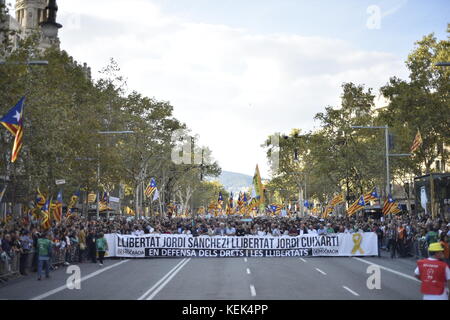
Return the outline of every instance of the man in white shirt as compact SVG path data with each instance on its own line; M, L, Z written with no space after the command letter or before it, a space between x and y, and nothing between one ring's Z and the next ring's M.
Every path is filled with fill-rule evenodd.
M272 230L272 236L281 236L281 234L280 230L276 227L275 226Z
M310 226L308 230L308 234L311 235L318 235L318 233L316 229L314 228L312 227L314 226Z
M233 226L227 225L226 231L226 235L229 236L234 236L236 234L236 230Z
M259 226L257 233L258 236L265 236L266 235L266 231L265 233Z
M132 233L133 236L139 236L140 235L140 231L139 231L138 227L135 227L133 232Z

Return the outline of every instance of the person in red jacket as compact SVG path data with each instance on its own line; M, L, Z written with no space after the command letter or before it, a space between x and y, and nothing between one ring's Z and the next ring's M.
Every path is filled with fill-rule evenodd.
M422 282L421 286L421 290L424 300L449 300L450 276L450 270L447 264L442 260L444 257L444 249L441 244L437 242L438 243L431 243L428 249L429 254L429 258L417 261L417 267L415 270L416 277Z

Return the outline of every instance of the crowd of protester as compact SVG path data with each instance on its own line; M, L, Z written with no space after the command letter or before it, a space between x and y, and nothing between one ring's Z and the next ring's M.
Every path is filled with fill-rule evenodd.
M378 236L379 249L389 251L391 257L426 256L427 248L430 243L439 242L444 246L447 262L449 257L448 241L450 234L450 223L444 219L419 218L404 214L380 219L365 218L360 216L346 217L332 217L321 219L310 216L301 218L297 217L262 216L249 219L239 216L199 216L192 218L164 217L150 217L138 219L122 216L98 220L77 216L73 216L58 223L54 223L50 229L45 230L36 222L25 222L19 219L0 224L0 264L6 265L15 257L19 257L20 273L26 276L28 267L33 271L42 271L42 267L58 267L55 263L44 263L48 260L55 261L54 252L60 253L57 262L64 264L90 262L97 263L97 258L102 264L106 244L103 235L110 233L140 235L153 233L168 234L185 234L195 236L207 235L212 236L296 236L305 234L322 235L336 233L375 232ZM38 239L49 239L52 250L44 250Z

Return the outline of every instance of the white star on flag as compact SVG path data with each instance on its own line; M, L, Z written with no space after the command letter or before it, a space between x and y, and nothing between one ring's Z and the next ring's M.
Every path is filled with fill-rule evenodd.
M21 115L17 110L15 116L12 117L15 118L17 121L18 123L20 121Z

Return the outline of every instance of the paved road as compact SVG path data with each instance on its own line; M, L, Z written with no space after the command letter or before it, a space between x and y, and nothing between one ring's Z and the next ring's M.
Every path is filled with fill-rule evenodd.
M54 299L71 300L75 299L134 300L140 299L151 300L273 300L306 300L315 299L326 300L335 299L339 300L364 299L421 299L419 282L411 276L416 264L412 259L366 258L300 258L220 258L109 260L102 266L86 263L81 265L81 290L69 290L65 285L69 276L66 272L67 268L61 268L51 273L51 278L38 281L34 275L15 280L0 288L0 299L16 300L31 299ZM381 272L381 289L368 290L366 283L369 276L366 269L372 264L379 264Z

